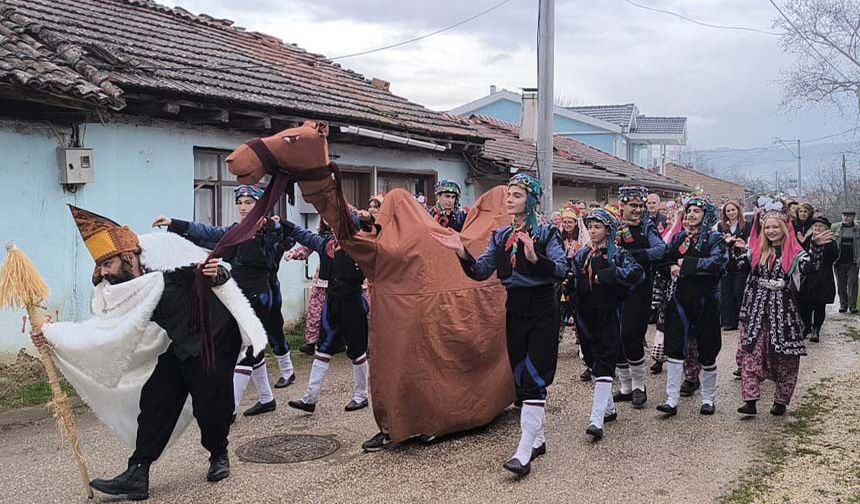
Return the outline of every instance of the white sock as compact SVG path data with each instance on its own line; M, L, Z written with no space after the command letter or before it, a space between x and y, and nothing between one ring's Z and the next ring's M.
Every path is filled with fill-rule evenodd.
M535 440L544 425L545 413L545 408L542 406L524 403L521 410L521 438L516 452L513 457L518 459L523 466L530 462Z
M354 391L353 400L360 403L368 399L368 375L369 371L368 367L367 356L363 355L353 362L361 362L358 364L353 363L354 385Z
M544 408L544 417L539 430L536 435L533 444L533 448L538 448L546 442L545 433L546 420L545 415L545 407ZM543 405L545 406L545 400Z
M636 363L630 363L630 370L632 389L637 389L645 392L645 377L646 371L644 357L640 362Z
M244 366L236 365L234 372L234 378L233 382L234 388L234 414L238 411L239 404L251 379L252 367L250 366Z
M612 377L599 377L594 380L594 388L592 409L589 423L599 428L603 427L605 417L609 403L612 399Z
M312 366L307 389L302 399L306 404L316 404L319 398L325 378L330 368L330 362L315 358ZM330 356L324 356L330 359Z
M254 367L251 376L253 380L259 396L259 401L262 405L270 402L274 399L269 380L266 363L265 359Z
M630 367L626 364L619 364L617 367L617 372L620 388L620 392L623 394L628 394L632 393L632 385L631 372Z
M714 405L717 381L717 369L715 364L710 368L703 368L701 376L701 387L702 403L707 404Z
M667 375L666 390L667 398L666 402L669 406L674 407L678 405L680 397L680 389L683 373L683 360L668 358L666 362L667 366Z
M617 412L612 394L610 393L608 396L606 409L604 414L604 418L608 415L612 414Z
M287 379L294 374L294 370L290 352L288 350L284 355L280 356L276 356L278 364L280 371L280 376Z

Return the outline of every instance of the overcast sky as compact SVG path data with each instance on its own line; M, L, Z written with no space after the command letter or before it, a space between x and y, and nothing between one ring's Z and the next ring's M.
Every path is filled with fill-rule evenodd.
M781 51L778 37L747 32L706 28L673 17L637 8L621 0L556 0L555 93L582 105L633 103L646 115L680 115L688 117L688 148L749 147L769 143L774 136L809 139L843 131L855 125L855 117L843 117L836 111L813 109L787 113L779 111L780 96L779 69L791 64L792 58ZM392 92L437 110L449 109L488 94L491 83L512 90L536 85L536 33L538 0L513 0L498 9L454 30L408 46L340 61L346 68L390 81ZM248 29L268 33L309 50L334 57L398 42L460 21L499 2L495 0L251 0L161 0L191 11L229 19ZM725 25L740 25L769 30L777 13L767 0L636 0L640 3L677 12L701 21ZM851 141L851 134L831 141Z

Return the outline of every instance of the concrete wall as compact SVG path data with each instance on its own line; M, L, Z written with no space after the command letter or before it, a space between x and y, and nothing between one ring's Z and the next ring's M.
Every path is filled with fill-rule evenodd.
M94 265L83 244L66 205L70 203L106 216L131 227L138 233L150 232L152 219L159 214L185 219L193 219L193 152L195 147L230 150L254 135L163 121L140 121L130 118L104 125L88 123L84 140L85 147L94 149L95 181L70 194L59 184L56 156L58 140L54 131L44 123L0 119L0 197L2 216L0 220L0 241L14 240L33 260L52 290L47 306L57 320L79 320L88 316L92 291L91 276ZM331 151L339 156L338 163L394 169L437 170L440 178L448 178L463 183L467 165L456 157L347 145L331 145ZM305 264L299 262L282 264L280 276L283 288L285 318L293 321L303 313L305 304ZM29 339L22 331L22 312L2 311L0 315L0 352L13 352L29 343ZM286 218L303 225L304 217L291 207ZM474 189L465 185L464 204L474 201ZM68 136L68 132L60 128L55 133ZM308 224L315 226L317 220L313 217Z

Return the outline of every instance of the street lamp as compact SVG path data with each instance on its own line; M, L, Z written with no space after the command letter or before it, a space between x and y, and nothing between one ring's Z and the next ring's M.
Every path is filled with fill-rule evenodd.
M784 146L797 160L797 197L802 198L802 171L800 147L801 141L800 139L794 140L787 140L790 142L796 142L797 148L796 153L786 144L784 140L778 137L772 137L773 143L778 143Z

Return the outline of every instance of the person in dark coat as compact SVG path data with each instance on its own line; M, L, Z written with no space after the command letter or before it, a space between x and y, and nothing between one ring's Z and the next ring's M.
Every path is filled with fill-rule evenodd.
M820 330L825 319L826 311L826 305L834 303L836 292L836 286L832 271L839 252L831 229L831 224L825 216L814 216L812 223L811 232L803 243L804 248L811 258L803 275L799 294L799 310L804 326L804 335L809 337L811 342L820 342Z
M747 250L747 243L749 238L750 226L745 222L741 205L735 201L728 201L723 206L721 212L721 220L718 225L717 229L724 237L729 255L729 261L726 267L726 273L721 279L720 284L721 300L720 304L721 312L721 325L726 330L738 330L738 316L745 286L750 270L750 265Z

